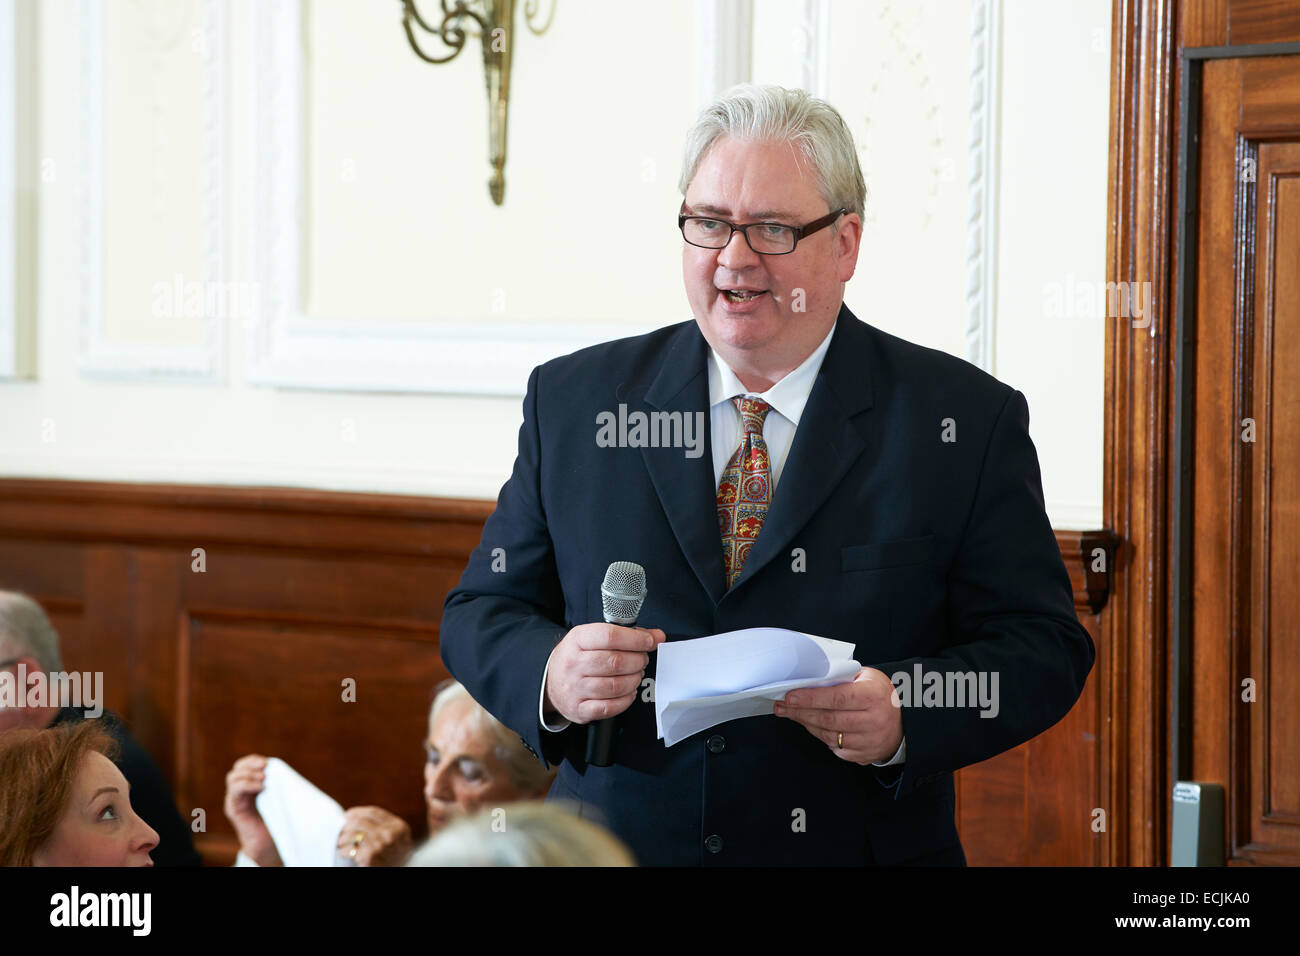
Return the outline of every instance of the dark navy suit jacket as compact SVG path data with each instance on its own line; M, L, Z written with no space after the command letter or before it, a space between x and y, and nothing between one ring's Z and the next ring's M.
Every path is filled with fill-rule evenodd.
M735 587L725 587L710 444L692 458L684 448L598 447L598 415L619 410L701 412L708 435L707 345L694 321L582 350L535 368L527 385L516 463L458 585L446 598L441 628L442 660L471 694L559 771L550 796L572 801L609 826L646 865L860 864L964 860L954 822L953 771L1016 746L1059 722L1080 695L1096 651L1075 614L1068 576L1046 514L1025 396L961 359L902 340L861 322L844 305L789 453L767 518ZM842 760L798 723L771 715L731 721L666 748L656 735L653 704L644 693L620 718L613 767L585 765L585 725L552 735L538 721L539 692L548 656L569 627L602 620L600 584L612 561L634 561L646 569L648 594L638 622L679 640L755 626L783 627L854 643L858 662L886 672L998 672L997 716L982 717L980 707L902 707L907 757L902 767L868 768Z

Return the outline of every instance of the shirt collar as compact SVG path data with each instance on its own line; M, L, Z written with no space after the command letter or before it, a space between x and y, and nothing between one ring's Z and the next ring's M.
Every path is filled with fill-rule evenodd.
M764 392L756 395L746 389L732 370L710 346L709 392L710 408L738 396L756 397L764 401L783 417L797 426L810 395L812 387L835 330L834 325L816 349L798 366Z

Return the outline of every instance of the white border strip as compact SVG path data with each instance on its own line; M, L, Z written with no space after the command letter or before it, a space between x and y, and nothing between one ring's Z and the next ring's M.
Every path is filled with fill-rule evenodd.
M1098 529L1104 527L1104 522L1101 503L1078 500L1055 500L1048 498L1045 503L1045 510L1049 518L1049 523L1054 530L1069 530L1082 531Z
M0 379L14 378L17 374L17 332L16 267L18 250L17 215L17 125L16 0L0 0Z
M969 169L968 187L966 321L965 330L967 360L991 374L995 374L997 246L1001 60L1000 56L1001 0L972 0L969 133L968 155Z
M78 186L78 232L80 252L80 301L78 367L82 377L126 381L217 383L224 378L225 316L207 315L204 322L204 342L198 346L146 346L110 342L103 334L104 150L103 0L80 0L78 11L80 22L79 119L83 151ZM202 211L204 282L225 282L224 255L225 170L224 165L224 101L226 45L225 0L204 0L203 11L207 53L203 79L203 196Z
M828 94L830 19L830 0L804 0L799 26L802 43L800 67L801 86L805 91L818 98L825 100Z
M702 110L722 92L735 85L750 81L752 73L753 0L696 0L696 111Z

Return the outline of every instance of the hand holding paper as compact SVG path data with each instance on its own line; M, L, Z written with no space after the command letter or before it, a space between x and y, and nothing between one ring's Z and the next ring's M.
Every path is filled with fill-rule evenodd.
M695 733L732 719L773 713L773 702L782 699L787 692L798 688L823 687L850 682L863 669L853 658L853 644L777 628L754 628L694 639L660 644L654 693L658 735L668 747Z
M864 667L852 682L831 687L808 687L789 693L784 702L775 704L774 714L800 722L811 734L825 743L841 759L862 765L890 760L898 750L903 739L902 712L893 684L883 672L874 668Z

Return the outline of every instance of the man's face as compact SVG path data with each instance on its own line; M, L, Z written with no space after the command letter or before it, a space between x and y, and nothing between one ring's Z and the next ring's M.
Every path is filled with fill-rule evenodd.
M83 756L65 808L50 837L35 853L33 861L36 866L118 867L154 865L148 853L158 845L159 835L133 812L129 799L129 785L114 763L98 752L89 752Z
M425 765L425 798L430 835L437 832L455 815L472 812L484 805L494 805L513 801L521 797L505 765L495 754L490 734L479 730L478 721L470 719L474 706L471 701L460 697L442 706L432 727L428 743L429 757Z
M855 270L861 232L860 219L848 212L831 226L798 241L794 252L784 255L756 254L738 232L724 249L705 249L683 242L683 276L688 299L704 339L735 369L777 369L787 373L811 353L831 329L843 299L843 286ZM818 191L813 173L797 160L794 147L786 143L750 143L723 137L710 146L685 194L685 214L711 216L738 224L769 221L800 227L831 211ZM747 302L730 302L723 290L753 290L763 293Z

